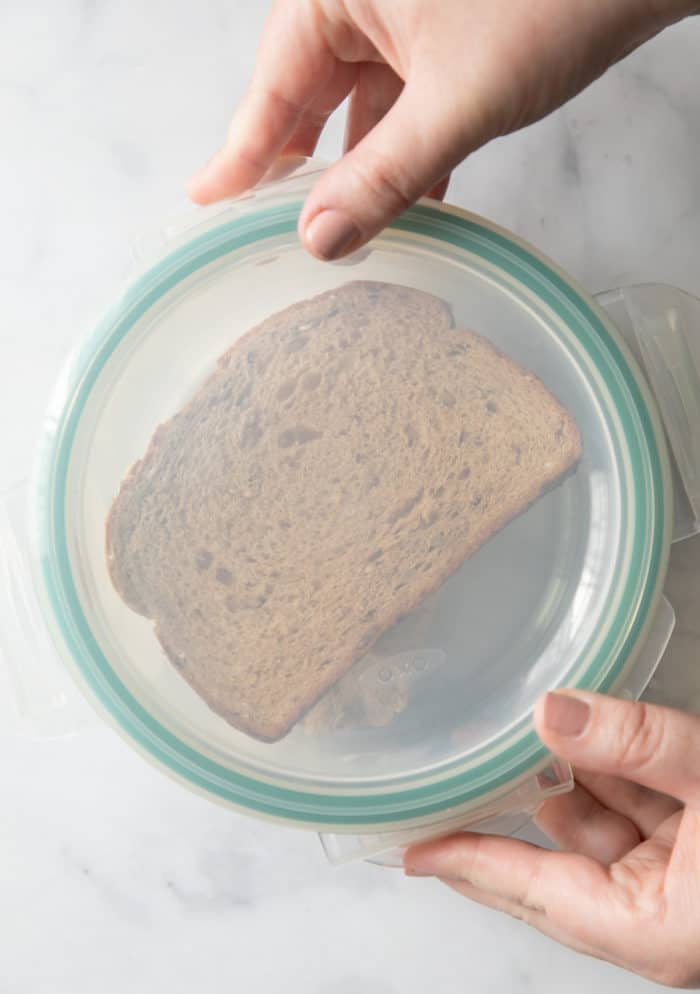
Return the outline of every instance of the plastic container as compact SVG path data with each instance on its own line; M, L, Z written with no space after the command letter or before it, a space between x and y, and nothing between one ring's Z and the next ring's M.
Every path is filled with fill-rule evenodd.
M320 264L302 251L296 236L297 216L318 165L311 162L235 201L194 213L191 219L140 245L140 269L67 363L49 408L32 484L5 497L0 508L0 591L8 621L1 646L15 683L21 710L34 730L61 734L91 720L55 658L59 656L86 697L144 756L191 788L243 812L317 830L332 863L362 856L389 863L405 843L471 825L510 833L550 795L572 788L571 770L545 752L531 728L533 703L548 688L573 686L637 697L650 679L671 634L674 613L662 594L670 542L697 532L700 504L700 392L697 387L699 302L669 287L649 286L613 291L594 301L549 260L515 237L461 210L426 201L409 210L367 248L340 264ZM205 705L167 660L149 622L126 607L109 580L104 551L104 521L126 471L145 452L154 429L183 406L229 347L254 324L289 304L354 279L379 280L429 291L449 304L457 325L476 330L541 379L570 411L583 437L583 456L576 472L492 538L414 612L380 638L363 679L367 695L393 690L403 702L395 719L376 727L361 721L312 733L300 724L279 742L263 743L233 728Z

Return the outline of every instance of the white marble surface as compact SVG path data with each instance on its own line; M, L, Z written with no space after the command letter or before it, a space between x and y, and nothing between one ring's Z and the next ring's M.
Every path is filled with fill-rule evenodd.
M245 820L191 795L153 770L113 734L101 728L52 743L23 738L10 706L7 676L0 664L0 994L188 994L192 991L309 994L450 994L460 992L640 992L653 987L596 961L582 959L510 920L470 905L429 881L406 881L400 874L359 865L332 871L313 836ZM215 147L253 61L254 43L266 5L255 0L148 0L143 4L97 0L4 0L0 6L0 222L0 486L24 474L49 386L65 353L129 268L131 238L183 203L182 181ZM536 127L500 141L476 155L456 174L449 199L493 218L535 242L594 291L627 281L664 280L700 294L700 88L697 84L700 18L671 30L620 65L568 107ZM668 588L679 612L679 625L654 692L674 703L687 703L700 689L695 661L700 633L697 610L700 545L689 543L676 549ZM334 120L320 151L330 158L337 151L341 125Z

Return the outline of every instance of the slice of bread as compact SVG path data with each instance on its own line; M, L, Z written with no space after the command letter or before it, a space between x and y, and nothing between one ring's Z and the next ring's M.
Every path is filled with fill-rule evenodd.
M433 590L485 541L571 470L581 455L580 435L570 416L540 381L474 333L454 329L450 311L440 300L422 292L383 283L353 282L273 314L236 343L221 359L217 369L185 407L155 432L146 456L132 468L112 506L107 525L107 557L114 585L132 609L152 619L165 653L198 694L232 725L261 740L276 741L364 654L387 628Z

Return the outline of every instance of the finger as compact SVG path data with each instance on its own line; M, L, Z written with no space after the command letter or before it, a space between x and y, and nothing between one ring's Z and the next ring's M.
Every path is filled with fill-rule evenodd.
M293 134L281 151L280 155L295 155L312 156L319 139L325 125L331 115L354 88L359 68L353 64L337 62L330 83L312 102L304 112Z
M526 907L512 899L491 893L478 887L470 882L443 877L439 877L441 882L457 893L485 907L495 910L539 928L546 916L544 912Z
M344 142L344 152L349 151L357 145L387 113L397 100L404 86L403 81L388 64L369 62L360 64L348 111Z
M507 838L464 833L458 836L410 847L404 855L405 872L411 876L434 875L455 885L467 883L509 906L518 905L527 911L519 916L559 941L617 963L623 962L630 947L644 941L643 925L635 914L635 896L631 880L616 881L608 870L590 858L578 854L549 852L525 842ZM653 915L648 918L655 930L659 924Z
M682 807L680 802L666 795L618 777L577 769L575 773L576 781L601 803L603 807L615 812L627 819L637 828L641 838L648 838L656 831L657 827Z
M583 787L577 784L572 792L555 797L544 803L533 819L536 825L563 850L579 853L592 858L604 865L608 865L622 857L641 842L641 837L638 828L627 818L605 807Z
M645 889L649 890L655 905L658 905L659 889L663 887L664 878L673 849L681 819L681 813L677 813L659 827L656 833L648 839L642 842L611 867L612 878L622 882L631 883L631 894L639 905L643 902ZM633 870L632 879L628 881L629 872Z
M300 218L299 229L302 240L311 253L322 259L337 258L365 243L402 211L438 184L467 153L489 137L479 113L474 111L472 120L460 120L459 127L440 94L435 78L416 73L407 83L391 109L357 145L323 175L308 197Z
M391 67L383 63L370 62L360 65L357 80L353 89L348 114L344 143L344 151L348 151L355 147L385 115L397 100L404 86L403 81ZM438 200L443 200L448 187L450 179L449 173L427 192L426 196Z
M625 701L580 691L564 691L547 694L538 702L535 713L536 728L543 742L557 755L581 769L620 777L669 795L691 805L700 805L700 719L676 710L641 703Z
M510 899L495 895L468 882L443 878L437 878L445 885L458 894L486 908L502 913L533 927L546 934L548 933L548 922L546 914L541 911L528 908Z
M559 942L564 943L579 953L600 957L601 952L586 944L566 932L551 921L545 913L529 909L511 900L496 896L471 884L465 882L446 879L441 879L441 882L457 893L482 906L504 913L533 927L542 933Z
M311 6L286 1L275 4L265 26L251 83L232 120L226 142L207 165L189 181L188 193L196 202L204 204L239 193L257 183L292 136L307 109L332 81L336 68L336 60L312 16Z
M404 855L405 872L411 876L436 876L454 881L466 882L495 896L518 904L530 910L550 914L552 902L557 900L557 890L563 883L578 885L583 899L595 895L607 885L605 870L593 860L577 854L549 852L529 843L502 837L464 833L451 837L410 847Z
M634 908L633 918L640 924L643 920L660 919L670 912L675 915L675 906L666 891L666 883L671 857L681 818L681 813L677 813L657 830L653 836L628 853L624 858L612 864L609 869L611 893L615 895L618 907ZM692 872L689 877L693 891L694 876Z
M381 120L397 100L404 86L403 81L391 67L381 63L371 62L360 65L357 80L353 90L348 113L344 143L344 151L350 151ZM436 200L443 200L451 178L448 173L425 195Z

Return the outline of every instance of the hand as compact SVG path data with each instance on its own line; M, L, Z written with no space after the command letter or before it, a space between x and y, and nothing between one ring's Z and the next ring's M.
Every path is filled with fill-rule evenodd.
M363 244L423 194L442 195L451 169L485 142L541 118L578 92L625 54L699 5L689 0L478 0L277 0L268 19L252 81L232 121L225 145L189 183L190 197L202 204L237 194L257 183L280 154L312 155L326 119L351 92L344 156L321 177L309 195L298 224L302 241L315 256L326 259L339 257Z
M562 943L668 985L693 987L700 984L700 718L665 708L617 700L586 692L549 693L538 703L535 720L539 736L553 753L572 762L577 782L573 792L548 800L537 813L537 825L565 851L551 852L518 840L473 834L464 834L408 848L404 860L407 875L436 876L460 893L476 901L520 918Z

